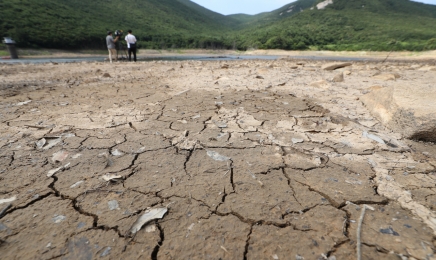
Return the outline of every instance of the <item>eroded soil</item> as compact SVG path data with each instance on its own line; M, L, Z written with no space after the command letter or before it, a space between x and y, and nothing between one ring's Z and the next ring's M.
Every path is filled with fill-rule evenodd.
M434 84L436 77L429 64L408 62L386 63L359 63L334 71L321 70L322 62L304 62L292 60L272 61L109 63L22 65L1 65L0 70L0 258L7 259L355 259L358 221L364 204L373 207L374 211L367 209L361 232L363 259L435 259L436 148L434 144L405 140L398 134L387 129L368 113L358 98L374 88L402 84ZM149 223L133 236L129 232L133 224L148 208L167 207L169 211L162 219ZM345 75L344 82L331 81L338 74ZM102 177L115 176L120 181L105 181ZM369 137L365 132L382 139L383 143Z

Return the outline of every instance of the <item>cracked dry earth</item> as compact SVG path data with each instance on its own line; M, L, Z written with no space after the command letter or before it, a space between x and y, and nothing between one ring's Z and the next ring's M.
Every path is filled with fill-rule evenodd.
M321 70L324 62L277 60L278 61L180 62L49 64L41 65L2 65L0 71L1 114L0 163L0 254L2 259L325 259L355 259L358 221L364 204L374 208L366 211L361 231L362 259L435 259L436 148L434 144L407 140L386 128L370 115L358 98L374 88L402 84L435 84L436 72L419 70L427 64L405 62L385 63L359 63L334 71ZM149 208L167 207L168 211L163 218L146 223L134 236L129 231L136 220ZM395 73L395 80L385 81L373 75ZM345 74L345 81L337 83L330 80L339 73ZM385 145L367 137L364 131L385 140Z

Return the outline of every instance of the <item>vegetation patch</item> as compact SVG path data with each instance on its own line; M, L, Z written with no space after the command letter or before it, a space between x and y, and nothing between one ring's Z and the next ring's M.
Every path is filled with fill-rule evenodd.
M404 50L419 51L436 49L436 6L423 4L407 0L336 0L321 11L315 6L322 1L316 0L298 0L273 11L256 15L237 14L226 16L214 12L200 6L189 0L120 0L68 1L46 0L10 0L0 2L0 29L3 37L9 36L16 40L19 47L32 48L76 49L106 49L105 38L107 31L132 29L139 42L139 48L160 49L234 49L245 50L249 49L322 50L343 50L400 51Z

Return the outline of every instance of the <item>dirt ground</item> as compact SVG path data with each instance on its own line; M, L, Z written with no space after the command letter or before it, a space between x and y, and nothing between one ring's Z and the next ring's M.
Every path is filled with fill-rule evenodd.
M282 59L274 61L190 61L170 62L42 64L38 65L0 65L0 259L7 259L331 259L356 259L358 227L362 209L366 209L360 233L363 259L435 259L436 235L436 144L406 140L398 134L387 129L371 116L359 99L373 88L405 84L435 85L436 79L435 62L413 61L377 63L355 62L350 66L334 71L322 70L325 62ZM146 223L135 233L132 229L139 217L153 209L167 209L165 216ZM344 82L332 81L338 75L344 75Z

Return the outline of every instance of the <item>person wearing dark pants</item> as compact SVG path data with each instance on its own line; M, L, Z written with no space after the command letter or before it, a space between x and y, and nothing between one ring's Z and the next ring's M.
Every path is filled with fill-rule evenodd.
M132 30L128 30L128 34L125 38L125 40L127 43L129 59L130 62L131 60L131 56L133 52L134 59L135 63L137 61L136 56L136 50L137 52L136 45L136 41L137 43L136 37L132 34Z

